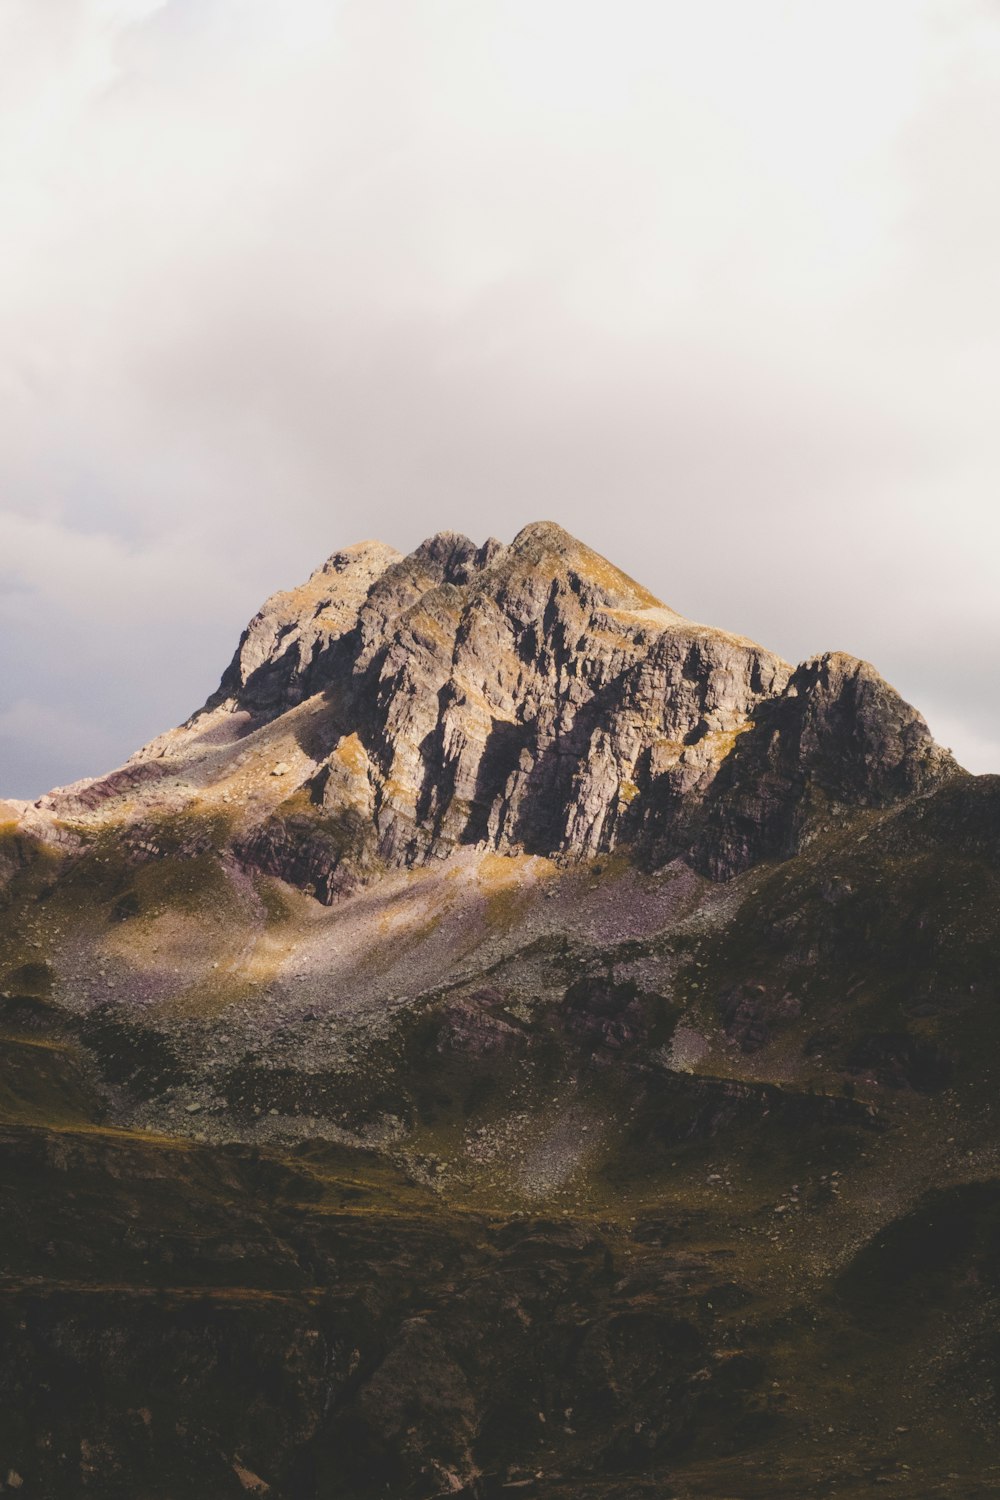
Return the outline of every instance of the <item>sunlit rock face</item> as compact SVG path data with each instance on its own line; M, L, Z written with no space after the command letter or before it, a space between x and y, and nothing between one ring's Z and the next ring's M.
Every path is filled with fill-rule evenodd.
M233 851L244 864L282 876L329 902L381 869L422 864L464 846L575 859L624 849L648 865L680 857L717 881L768 858L788 858L815 827L844 809L885 806L954 774L955 764L932 741L924 721L866 664L836 653L795 669L752 641L688 621L552 522L527 526L509 545L440 532L407 556L370 541L336 553L300 587L272 597L250 623L217 691L187 725L154 741L118 773L41 800L51 814L103 815L217 800L229 818Z

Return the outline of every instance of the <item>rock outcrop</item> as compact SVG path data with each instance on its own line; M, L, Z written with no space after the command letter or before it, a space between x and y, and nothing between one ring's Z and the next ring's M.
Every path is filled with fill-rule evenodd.
M762 860L790 858L813 830L857 810L884 807L927 792L958 771L949 753L934 744L923 717L899 697L870 664L841 653L829 653L799 665L782 693L758 706L749 726L721 767L706 798L699 829L690 849L691 862L714 878L726 878Z
M502 852L588 858L624 846L649 863L684 857L703 873L722 880L763 859L790 856L821 820L842 809L882 806L931 787L958 769L932 741L925 723L868 665L837 654L792 668L752 641L688 621L553 523L526 526L509 546L441 532L407 555L370 541L334 554L303 586L270 599L249 625L216 693L186 727L155 742L113 778L72 789L74 814L94 812L107 797L154 795L164 779L183 771L201 788L216 786L249 756L250 774L224 802L244 811L232 842L240 859L332 899L381 867L420 864L470 843ZM293 753L273 756L282 725ZM58 795L46 805L66 815Z

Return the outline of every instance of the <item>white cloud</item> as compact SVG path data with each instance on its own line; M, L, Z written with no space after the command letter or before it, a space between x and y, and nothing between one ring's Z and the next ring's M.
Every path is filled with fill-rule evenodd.
M1000 121L1000 21L980 0L704 0L339 0L8 0L0 6L0 322L0 578L8 579L9 697L41 674L55 696L101 670L100 697L121 755L194 704L219 673L242 621L266 592L303 574L335 546L373 532L404 547L443 525L509 536L523 521L549 514L613 556L681 609L760 636L790 656L841 644L873 659L915 700L949 701L959 743L980 744L984 677L1000 636L990 563L1000 539L994 499L1000 467L992 366L1000 332L1000 193L990 155ZM948 682L971 659L975 702L955 704ZM43 789L12 761L13 792ZM158 705L149 676L170 687Z

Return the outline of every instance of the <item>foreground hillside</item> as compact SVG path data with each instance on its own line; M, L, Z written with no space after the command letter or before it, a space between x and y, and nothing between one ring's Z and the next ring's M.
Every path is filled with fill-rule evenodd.
M304 586L265 605L205 708L106 777L0 809L0 1168L4 1180L0 1482L26 1496L496 1496L862 1496L877 1482L911 1494L992 1495L1000 1483L1000 1140L993 1100L1000 976L1000 778L966 776L871 666L834 653L793 668L751 642L687 622L558 528L543 523L504 546L439 535L406 559L376 543L335 554Z

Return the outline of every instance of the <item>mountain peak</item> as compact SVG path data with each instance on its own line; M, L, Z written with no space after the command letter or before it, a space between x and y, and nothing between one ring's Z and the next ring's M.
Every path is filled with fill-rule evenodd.
M513 564L554 572L567 572L607 597L607 601L617 607L636 609L666 609L662 601L604 557L579 540L555 522L541 521L526 525L516 536L508 551Z
M202 805L220 804L233 823L232 850L239 860L308 887L327 901L385 867L423 863L473 843L501 853L580 858L622 848L655 863L681 857L718 880L766 858L788 857L831 808L882 806L919 792L956 770L918 715L867 664L835 652L793 668L754 642L690 622L554 522L540 521L523 528L510 545L439 531L407 555L376 541L336 551L302 586L272 596L248 625L218 691L190 722L139 753L123 771L45 801L52 812L133 816L172 785L196 785Z
M493 537L480 546L463 534L446 530L435 534L423 541L410 557L439 565L443 569L442 582L461 584L468 582L471 576L485 568L500 554L507 550Z
M520 551L532 546L543 546L554 551L568 553L582 545L570 533L556 522L542 520L527 524L517 534L511 544L512 551Z

